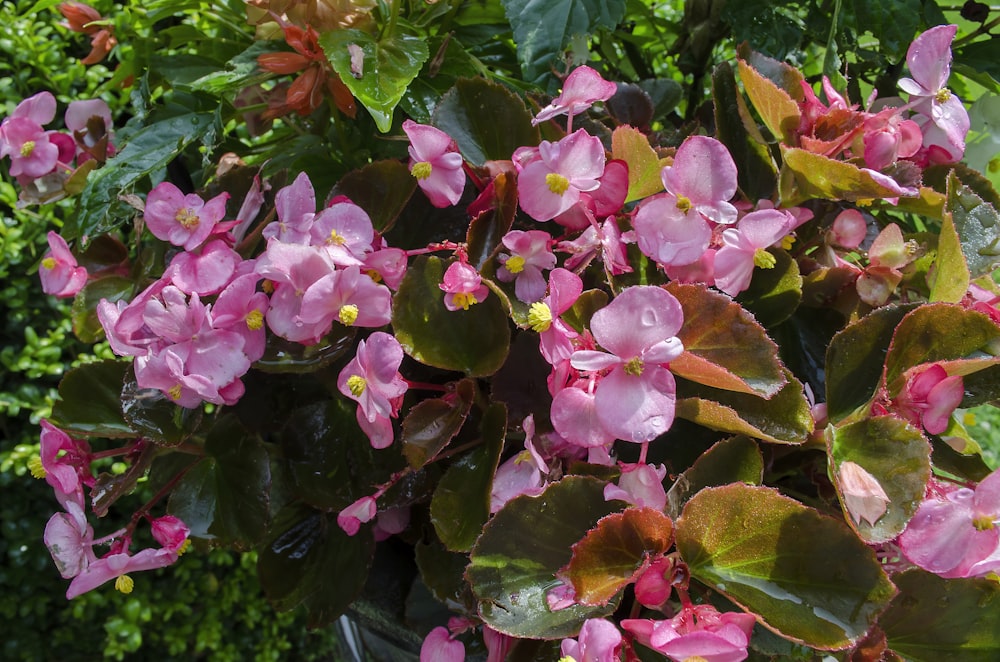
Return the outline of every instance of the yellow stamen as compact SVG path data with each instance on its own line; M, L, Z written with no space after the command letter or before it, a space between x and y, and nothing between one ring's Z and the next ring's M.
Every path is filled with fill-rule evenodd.
M992 530L995 526L993 519L987 515L982 515L973 519L973 525L977 530L982 531Z
M478 303L478 301L473 293L459 292L452 295L453 306L460 307L464 310L468 310L470 306Z
M426 180L432 173L433 168L431 163L427 162L418 162L413 165L411 169L411 173L417 180Z
M255 331L262 328L264 320L264 314L259 310L256 309L249 312L246 317L246 324L249 330Z
M47 270L51 270L54 269L57 263L53 257L46 257L41 261L41 266Z
M371 280L377 283L382 282L382 278L380 273L373 269L369 269L364 272Z
M27 466L32 476L37 479L42 479L46 477L47 473L42 463L40 456L35 456L28 460Z
M30 140L23 143L20 149L20 153L21 157L28 157L32 154L34 150L36 145L35 141L30 141Z
M976 421L976 417L974 413L968 411L963 414L963 424L966 426L970 426L975 425Z
M184 541L177 550L177 555L180 556L190 550L192 544L190 539L185 539Z
M785 250L791 250L796 240L794 235L789 234L781 239L781 247Z
M528 319L528 323L531 329L539 333L546 331L549 329L553 320L552 312L548 305L543 302L534 302L529 308Z
M357 375L351 375L347 381L347 385L351 393L356 397L360 397L366 389L367 383L364 377Z
M511 274L517 274L524 270L525 261L523 257L517 256L511 256L504 265Z
M758 248L754 253L753 259L755 266L764 269L770 269L775 267L776 262L776 258L771 254L762 248Z
M692 202L688 197L684 196L677 196L676 208L685 213L687 213L693 206Z
M939 103L944 103L948 101L951 96L951 92L946 88L942 88L936 92L935 96L935 100Z
M176 384L168 390L167 393L172 399L176 401L179 400L182 394L182 387L180 384Z
M623 368L626 374L633 376L641 376L643 372L644 366L643 362L638 357L634 357L624 364Z
M532 458L530 451L526 450L516 455L514 460L516 465L522 463L526 461L530 461Z
M707 659L701 656L690 656L685 658L684 662L708 662Z
M339 235L335 229L331 229L330 236L327 240L327 244L342 245L346 244L346 239L341 235Z
M357 306L353 304L346 304L340 308L339 314L338 316L341 323L346 326L352 326L355 322L358 316L359 310Z
M184 207L175 212L175 220L184 228L190 230L196 227L200 224L200 219L190 208Z
M134 581L127 575L121 575L116 580L114 585L115 589L124 594L129 594L133 591L134 585Z
M557 173L550 173L546 175L546 183L550 191L558 195L563 195L568 190L570 183L566 177Z
M274 292L274 284L270 279L266 279L262 281L262 289L265 293L269 295Z

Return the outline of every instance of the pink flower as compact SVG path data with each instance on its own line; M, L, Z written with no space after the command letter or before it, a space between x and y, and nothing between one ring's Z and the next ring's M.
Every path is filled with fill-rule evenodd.
M114 148L110 144L110 134L112 126L112 118L109 106L101 99L92 99L71 102L68 106L64 117L66 128L76 141L78 162L83 162L92 158L98 157L103 160L114 153Z
M704 216L693 209L688 198L681 198L669 193L650 197L640 205L634 219L634 234L640 251L664 267L674 267L692 264L698 261L709 247L712 237L712 228Z
M656 466L644 463L630 464L620 463L622 472L617 485L609 484L605 487L604 494L605 500L619 499L638 507L647 507L662 512L666 505L666 493L662 482L666 476L667 470L665 465Z
M886 511L890 500L877 479L861 466L851 461L844 461L840 466L837 473L837 477L843 497L844 505L856 524L864 520L873 527Z
M497 468L491 490L490 513L498 512L511 498L522 495L534 496L540 494L544 484L543 473L547 474L549 470L543 459L533 445L534 425L533 416L529 416L524 420L525 440L525 450L510 458Z
M200 196L193 194L186 195L170 182L162 182L150 191L145 204L144 219L152 234L158 238L191 251L208 238L215 226L225 215L225 207L229 194L223 193L206 202Z
M268 298L265 293L257 291L256 287L259 277L255 272L236 277L219 295L212 307L212 328L236 332L243 338L244 344L242 350L250 362L258 361L264 354L266 338L264 321L268 308Z
M437 128L407 120L401 125L410 140L409 154L410 158L409 167L418 184L435 207L442 208L457 204L464 190L466 178L463 168L463 159L451 137Z
M529 308L528 321L530 328L540 335L540 350L546 361L553 365L569 358L573 350L572 340L579 334L559 318L561 315L572 307L582 292L583 284L581 279L577 274L562 268L556 268L550 274L548 289L550 293L540 301L531 304Z
M604 80L599 73L586 65L578 67L565 79L562 92L547 106L538 112L532 123L534 125L562 114L572 116L581 113L589 108L595 101L605 101L615 94L618 86L613 82Z
M328 331L335 320L344 326L380 327L389 323L391 319L391 292L386 286L378 284L356 266L336 271L322 278L308 288L303 295L299 320L308 325L320 325Z
M81 503L69 502L64 504L67 512L55 513L47 522L43 536L43 540L57 568L64 579L75 577L85 571L90 564L97 560L92 548L94 543L94 531L88 522Z
M347 397L358 402L357 417L359 424L370 440L374 448L381 449L392 445L393 437L391 418L397 416L400 403L407 389L407 383L398 372L403 356L403 350L399 343L392 335L382 332L375 332L359 343L356 356L340 373L337 382L339 391Z
M595 190L599 185L598 180L603 173L606 159L604 149L599 139L579 130L555 143L542 141L538 148L539 158L527 164L518 176L519 198L520 207L530 216L539 221L548 221L567 210L579 201L580 193Z
M856 209L845 209L834 220L827 239L833 245L848 250L855 250L867 236L867 222L862 212Z
M917 153L921 146L923 138L919 125L915 121L903 119L897 109L890 108L865 118L863 141L865 162L868 168L880 170L896 162L897 158L908 158Z
M723 233L724 246L716 253L713 266L715 286L732 297L749 288L754 267L771 268L775 267L775 258L765 249L774 244L787 234L794 219L787 212L773 209L762 209L748 214L740 220L736 228L727 228Z
M278 220L268 224L262 231L262 236L266 239L276 239L285 243L304 244L309 243L309 235L316 209L315 191L307 174L303 172L299 174L291 185L282 188L275 194L275 209Z
M337 521L338 525L347 535L352 536L356 535L360 529L360 524L370 522L375 516L377 512L376 500L370 496L366 496L357 500L353 503L339 512L337 516Z
M163 548L173 552L181 553L187 545L190 529L182 520L172 515L165 515L150 521L151 531L154 538Z
M197 294L201 296L217 294L230 283L238 265L243 259L223 239L213 239L199 250L179 252L172 260L163 276L170 279L173 284L187 294Z
M457 639L453 639L447 627L440 626L433 629L424 640L420 652L420 662L465 662L465 648L463 643Z
M621 622L622 627L633 634L639 642L665 655L676 662L683 662L692 658L701 659L707 662L740 662L746 659L750 635L756 619L751 614L731 612L721 613L710 605L691 605L683 608L679 614L670 620L626 619Z
M601 226L590 225L574 240L559 242L556 248L571 255L565 260L565 267L572 270L580 266L587 266L595 256L600 255L606 271L614 275L633 272L628 262L620 231L614 217L610 215Z
M636 442L647 442L665 432L673 423L675 400L675 380L666 365L683 352L682 342L675 336L683 324L683 312L677 299L661 288L650 286L634 286L626 289L607 306L594 314L591 320L591 331L594 338L607 352L584 350L575 351L569 360L575 369L589 371L609 371L600 381L595 392L595 403L599 419L605 430L619 439Z
M480 273L468 263L459 261L451 263L443 275L443 281L438 287L445 292L444 303L446 308L451 311L461 310L468 310L470 306L482 302L489 293L488 287L482 283Z
M112 554L90 563L84 571L75 576L66 593L67 599L71 599L96 588L113 579L116 579L115 588L125 594L132 592L133 581L125 573L149 570L165 567L174 563L179 556L176 552L165 548L157 549L143 549L133 556L125 552Z
M691 136L685 140L676 152L672 166L666 167L661 171L661 178L665 188L677 198L677 207L683 210L693 209L711 221L722 224L730 224L736 221L737 209L727 201L735 195L737 187L737 168L726 147L716 139L705 136Z
M960 375L949 376L940 364L936 363L912 369L908 372L905 385L894 401L897 411L915 425L922 426L929 434L940 434L946 430L952 413L959 405L964 397L963 380Z
M617 651L622 641L621 633L615 625L608 620L595 618L585 620L577 639L562 639L560 650L564 661L567 657L576 662L617 662L618 658Z
M270 280L274 288L266 318L268 327L275 333L291 341L306 344L316 344L329 329L325 322L306 324L299 316L302 310L302 300L305 293L313 284L336 270L327 253L318 247L283 242L273 238L268 241L266 252L257 261L255 269L258 274Z
M54 170L61 157L59 145L51 140L57 132L46 132L42 127L54 119L56 110L56 100L50 92L41 92L19 102L15 109L0 125L0 158L11 156L10 174L15 177L33 179L43 176ZM73 158L72 147L66 161Z
M360 265L366 255L372 251L372 244L375 236L372 221L368 215L362 208L341 196L330 206L316 214L313 218L309 230L310 244L321 247L328 253L331 262L339 267Z
M659 609L669 598L673 589L672 581L675 565L669 558L661 557L654 560L642 573L636 581L634 587L636 599L643 605L652 609Z
M87 440L76 440L44 419L41 421L40 448L40 458L42 473L46 481L54 490L57 498L65 508L68 501L83 504L82 485L94 485L94 480L90 472L91 450Z
M980 482L975 489L941 484L932 479L928 489L928 496L923 501L899 538L899 545L907 559L919 567L945 577L975 577L1000 570L1000 471L994 471Z
M50 231L47 235L49 250L43 258L40 265L39 274L43 291L48 294L62 298L75 296L87 282L88 276L86 269L79 266L76 259L73 255L64 239L56 232Z
M552 239L547 232L536 230L524 231L512 230L503 237L502 242L511 254L500 254L499 259L502 265L497 270L497 278L505 282L515 281L515 294L519 300L529 303L542 299L546 291L546 284L542 271L554 269L557 260L550 247Z

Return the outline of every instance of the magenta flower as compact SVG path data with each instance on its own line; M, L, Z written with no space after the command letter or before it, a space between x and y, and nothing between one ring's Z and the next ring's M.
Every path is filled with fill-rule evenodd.
M710 605L691 605L683 608L673 619L657 621L646 619L626 619L621 622L622 627L633 634L639 642L665 655L676 662L684 662L691 659L700 659L706 662L741 662L748 657L747 649L755 618L751 614L731 612L721 613Z
M588 109L595 101L605 101L615 94L617 90L616 83L603 79L600 74L586 65L575 68L564 81L562 92L547 106L540 110L531 123L535 125L562 114L567 114L570 118Z
M397 416L399 407L408 385L398 371L403 358L403 348L392 335L382 332L375 332L359 343L356 356L340 373L337 382L339 391L347 397L358 402L357 417L359 424L370 440L375 449L385 448L392 444L393 434L391 419Z
M242 336L244 341L243 352L251 362L257 361L263 356L266 341L264 323L269 303L267 294L257 291L256 287L259 277L255 272L237 277L221 292L212 308L212 327L234 332Z
M578 370L608 372L601 379L595 392L595 402L599 419L605 430L619 439L636 442L647 442L666 432L673 422L675 403L675 380L666 365L683 353L683 345L676 335L683 323L683 312L677 299L661 288L650 286L634 286L626 289L607 306L594 314L591 320L591 331L595 340L607 352L584 350L575 351L570 359L572 366Z
M336 270L327 252L318 247L283 242L273 238L268 241L266 252L257 260L256 272L271 282L274 288L266 318L268 327L275 333L291 341L314 345L329 329L325 323L305 324L299 316L305 292L315 283Z
M377 512L376 500L370 496L366 496L357 500L353 503L339 512L337 516L337 521L338 525L347 535L352 536L356 535L360 529L361 524L371 521L375 516Z
M562 268L556 268L550 273L549 284L549 294L540 301L531 304L529 308L528 321L530 328L540 335L540 350L546 361L553 365L568 359L573 350L572 339L578 336L577 332L560 319L561 315L572 307L582 293L583 285L581 278L577 274Z
M401 125L410 140L409 154L410 158L409 169L434 207L443 208L457 204L464 190L466 178L463 168L463 159L451 137L437 128L407 120Z
M94 480L90 472L91 450L87 441L73 438L42 418L40 438L39 437L41 472L33 467L33 476L44 477L47 483L54 489L57 499L65 507L68 502L83 503L82 485L94 485Z
M488 287L482 283L480 274L476 269L467 263L459 261L451 264L444 273L443 281L438 287L445 292L444 303L446 308L451 311L461 310L468 310L470 306L482 302L489 293Z
M15 177L33 179L46 175L54 170L61 157L59 145L51 140L57 132L46 132L42 127L54 119L56 110L56 100L50 92L40 92L20 102L15 109L0 125L0 158L11 156L10 174ZM72 149L67 160L73 159Z
M67 243L58 233L51 231L47 234L49 249L40 263L39 276L43 291L48 294L62 298L75 296L86 284L88 277L86 269L79 266L75 257L70 250Z
M241 256L237 253L222 239L212 239L199 250L183 251L174 256L163 277L171 279L172 284L188 294L197 294L201 296L213 295L218 293L229 284L239 264L243 261Z
M130 555L126 552L111 554L90 563L84 571L74 577L66 593L67 599L71 599L96 588L114 579L116 590L127 594L132 592L133 582L125 573L149 570L165 567L174 563L178 557L177 552L167 549L151 549L143 549L134 555Z
M162 182L150 191L145 204L144 219L152 234L158 238L191 251L208 238L215 226L225 216L225 207L229 194L223 193L206 202L196 194L185 194L174 185L168 182Z
M426 637L423 642L420 653L420 662L465 662L465 648L462 642L453 638L446 627L440 626L433 629Z
M356 266L336 271L322 278L308 288L303 295L299 320L308 325L320 325L329 330L335 320L344 326L379 327L388 324L391 319L391 292L386 286L378 284Z
M716 253L714 260L714 283L717 288L731 296L735 296L749 287L755 267L770 269L775 266L776 260L766 249L777 242L787 234L794 220L788 212L774 209L762 209L748 214L740 220L736 228L727 228L723 233L724 246Z
M932 479L926 497L899 538L899 545L907 559L919 567L944 577L975 577L1000 570L1000 471L994 471L980 482L975 489L941 484Z
M960 375L949 376L940 364L935 363L909 371L904 387L894 400L897 411L915 425L922 427L930 434L940 434L946 430L952 413L959 405L964 397L963 380Z
M502 265L497 270L497 279L506 282L515 281L515 294L518 299L526 303L532 303L543 298L546 291L546 284L542 271L554 269L557 260L550 247L552 237L544 231L532 230L526 231L512 230L503 237L502 242L511 254L501 253L498 258Z
M688 137L677 150L672 166L666 167L661 171L661 178L665 189L676 197L678 208L684 211L693 209L711 221L722 224L731 224L737 220L737 210L729 201L737 191L737 168L727 148L718 140L705 136Z
M569 209L580 200L580 193L597 189L604 170L606 158L604 148L599 139L581 129L555 143L542 141L538 148L539 158L527 164L518 176L519 200L520 206L529 216L539 221L548 221Z
M187 546L190 530L188 526L176 516L170 515L165 515L150 521L152 536L164 548L174 552L181 553Z
M578 662L617 662L619 658L617 652L622 642L621 633L615 625L606 619L594 618L585 620L577 639L563 639L560 648L561 656L560 661L571 660Z

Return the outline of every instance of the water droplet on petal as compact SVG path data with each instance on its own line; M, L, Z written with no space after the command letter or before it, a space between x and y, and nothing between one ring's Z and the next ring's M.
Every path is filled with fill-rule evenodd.
M642 325L648 327L653 326L657 324L657 315L655 310L648 309L642 312L640 319Z

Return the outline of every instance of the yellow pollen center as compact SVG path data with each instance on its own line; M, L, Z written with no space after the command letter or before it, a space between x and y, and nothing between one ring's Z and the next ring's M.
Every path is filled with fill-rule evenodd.
M643 372L644 366L643 362L638 357L634 357L624 364L623 368L625 373L632 376L641 376Z
M382 280L381 274L377 271L373 269L370 269L364 272L371 280L379 284Z
M565 176L557 173L550 173L546 175L546 183L550 191L558 195L563 195L568 190L570 182Z
M263 313L259 310L251 310L246 317L246 325L249 330L255 331L261 329L263 325L264 317Z
M771 254L762 248L758 248L754 253L753 259L755 266L764 269L770 269L775 267L776 263L776 258Z
M51 270L54 269L57 263L53 257L46 257L41 261L41 266L47 270Z
M684 662L708 662L707 659L701 656L690 656L685 658Z
M528 322L531 329L539 333L546 331L549 329L553 320L552 312L548 305L543 302L535 302L529 307Z
M176 401L179 400L182 394L182 387L180 384L176 384L168 390L167 393L172 399Z
M980 531L992 530L995 526L993 519L987 515L982 515L973 519L973 526Z
M42 479L46 477L47 473L42 463L40 456L34 456L28 461L27 466L32 476L37 479Z
M939 103L944 103L948 101L951 96L951 92L946 88L942 88L935 93L935 100Z
M129 594L133 591L134 585L134 581L127 575L121 575L116 580L114 585L115 589L124 594Z
M35 141L30 141L30 140L23 143L20 149L20 153L21 157L28 157L32 154L34 150L36 145Z
M190 539L185 539L184 541L177 550L177 555L180 556L190 550L192 544Z
M691 200L688 197L684 196L677 196L676 208L683 212L686 213L693 207Z
M352 326L355 322L358 316L359 310L357 306L353 304L346 304L340 308L339 314L338 316L341 323L346 326Z
M796 240L794 235L789 234L781 239L781 247L785 250L791 250Z
M327 241L328 244L340 245L344 245L346 243L346 239L341 235L339 235L335 229L332 229L329 237Z
M274 283L270 280L266 279L262 281L262 289L265 293L269 295L274 292Z
M175 220L184 228L190 230L196 227L200 224L200 219L190 208L184 207L175 212Z
M470 306L478 303L478 301L473 293L459 292L452 295L452 299L453 303L456 307L460 307L464 310L468 310Z
M507 261L505 265L504 265L511 274L517 274L523 271L525 263L525 258L518 256L512 256Z
M357 375L351 375L347 381L347 385L351 393L356 397L360 397L366 389L367 383L364 377Z
M516 456L514 461L516 465L518 465L524 462L532 460L532 456L530 451L526 450L521 452Z
M426 180L432 173L433 168L431 163L427 162L418 162L413 165L411 169L411 173L417 180Z

